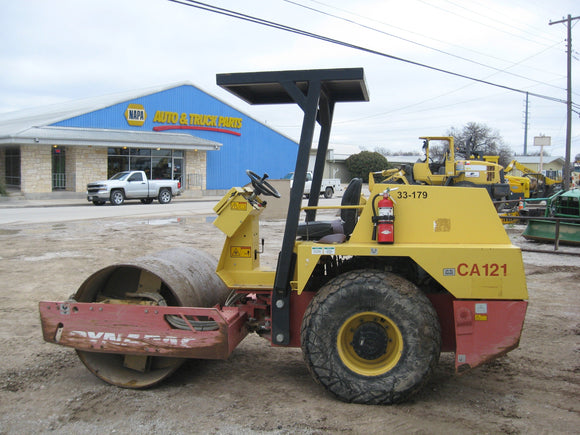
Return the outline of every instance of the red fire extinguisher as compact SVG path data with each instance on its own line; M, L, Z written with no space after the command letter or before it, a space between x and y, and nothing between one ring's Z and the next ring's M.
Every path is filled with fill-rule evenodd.
M376 239L379 244L390 244L394 243L394 203L389 194L389 190L387 189L382 193L383 197L378 203L378 215L375 211L375 216L373 217L376 227Z

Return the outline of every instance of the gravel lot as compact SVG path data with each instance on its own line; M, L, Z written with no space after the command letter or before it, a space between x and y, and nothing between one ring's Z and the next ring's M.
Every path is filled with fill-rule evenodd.
M347 432L354 433L510 433L577 433L580 424L580 256L524 252L530 303L520 347L506 356L461 376L454 375L453 354L443 354L431 384L411 402L394 406L368 406L347 404L337 401L311 380L299 349L275 349L257 335L246 338L227 361L189 361L169 379L156 388L142 391L126 390L106 385L86 370L73 350L43 343L37 310L39 300L61 300L72 294L89 274L108 265L174 246L191 246L204 249L217 257L224 238L205 216L142 218L129 217L42 224L6 225L0 229L0 353L0 434L40 433L245 433L306 434ZM262 236L266 238L266 253L261 261L274 267L284 222L273 221L262 224ZM525 242L520 235L523 227L509 226L508 231L514 242L522 246L550 250L550 246ZM580 248L562 248L570 252L580 253Z

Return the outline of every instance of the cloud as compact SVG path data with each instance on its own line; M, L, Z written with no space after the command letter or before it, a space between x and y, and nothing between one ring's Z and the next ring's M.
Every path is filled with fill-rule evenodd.
M459 127L472 121L484 123L497 130L515 151L522 152L524 95L495 88L394 60L160 0L103 0L96 2L28 0L24 2L3 1L0 32L5 43L0 50L0 112L187 80L298 140L301 115L296 107L249 107L215 85L215 73L246 71L349 67L364 67L371 98L369 103L337 104L332 140L353 146L372 144L388 147L391 143L408 144L409 150L416 150L416 137L428 134L442 134L451 126ZM326 16L283 1L243 1L212 0L213 4L437 67L550 96L565 98L565 29L561 26L548 26L548 21L573 11L575 2L563 0L537 5L526 2L507 3L496 0L483 3L366 0L354 3L344 0L331 2L300 0L302 4L326 11ZM540 132L553 136L553 153L564 154L565 105L530 97L530 118L529 141ZM501 73L473 62L462 61L459 56L506 71ZM391 33L436 49L431 49L384 34ZM333 18L327 14L340 15L368 27ZM576 133L572 155L580 151L580 138ZM574 68L574 87L579 81L578 68ZM575 114L573 126L578 127L578 118Z

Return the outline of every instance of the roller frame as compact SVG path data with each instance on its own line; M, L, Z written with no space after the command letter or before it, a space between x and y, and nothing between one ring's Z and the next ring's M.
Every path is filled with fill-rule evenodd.
M203 308L156 306L115 304L52 302L40 302L39 307L44 339L45 341L86 351L116 354L162 356L205 359L227 359L234 349L248 333L246 326L247 314L235 307ZM165 319L166 315L188 316L208 318L216 322L219 330L211 331L197 331L192 325L190 330L174 329Z

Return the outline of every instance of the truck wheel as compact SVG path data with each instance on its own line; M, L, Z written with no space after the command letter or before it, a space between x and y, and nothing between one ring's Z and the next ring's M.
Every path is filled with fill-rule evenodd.
M122 190L118 190L113 190L110 195L110 201L112 205L116 205L116 206L124 204L125 196Z
M160 204L167 204L171 202L172 196L171 191L168 189L161 189L158 196L158 200Z
M301 344L307 368L315 380L340 399L344 401L364 404L390 404L404 401L420 390L430 377L439 359L441 340L440 328L436 312L427 298L414 284L396 275L374 270L364 269L345 273L333 279L321 288L306 310L301 329Z
M332 188L333 187L327 187L324 192L324 198L328 199L332 198L334 192Z

